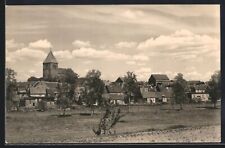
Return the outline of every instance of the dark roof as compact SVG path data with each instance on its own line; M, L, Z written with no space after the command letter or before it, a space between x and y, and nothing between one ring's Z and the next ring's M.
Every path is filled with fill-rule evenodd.
M204 84L204 82L202 82L199 80L190 80L192 81L187 81L187 84L190 85L195 85Z
M124 100L125 96L125 94L119 94L113 93L115 94L109 93L104 93L102 96L103 98L111 100Z
M195 85L194 88L197 90L206 90L207 86L203 84L199 85Z
M48 89L58 89L59 85L59 83L57 82L45 82L47 86Z
M121 86L117 84L111 84L106 86L104 87L106 87L106 91L109 93L122 93L123 91Z
M168 76L164 74L152 74L151 77L153 77L157 80L169 80Z
M33 94L46 94L46 90L48 94L49 93L51 92L52 93L58 92L59 84L58 82L52 82L42 81L38 81L34 83L32 83L34 84L30 86L30 93ZM39 88L36 86L41 85L44 87Z
M124 82L124 79L126 78L122 77L118 77L116 81L114 82Z
M30 86L30 93L31 95L36 94L46 94L46 89L47 85L42 81L38 81L34 83ZM41 86L43 87L40 87Z
M44 61L43 63L58 63L51 50L48 55Z

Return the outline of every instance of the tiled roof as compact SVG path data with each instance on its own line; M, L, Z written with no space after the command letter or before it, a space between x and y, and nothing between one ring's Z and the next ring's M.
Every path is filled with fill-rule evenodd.
M123 91L121 86L117 84L111 84L106 86L106 91L109 93L122 93Z
M104 93L102 96L103 98L113 100L124 100L125 96L125 94L121 93L123 94L113 93Z
M58 63L51 50L48 55L44 61L43 63Z
M190 85L197 85L202 83L204 83L199 80L190 80L192 81L187 81L187 84Z
M157 80L169 80L168 76L164 74L152 74L151 76L153 77Z
M197 85L193 87L197 90L206 90L207 86L203 84L199 85Z

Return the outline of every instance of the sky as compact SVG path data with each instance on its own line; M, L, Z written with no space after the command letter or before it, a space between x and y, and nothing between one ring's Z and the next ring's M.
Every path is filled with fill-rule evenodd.
M42 77L42 63L51 49L61 68L72 68L80 77L84 77L90 69L96 69L102 72L101 78L107 80L114 81L120 76L124 76L127 71L132 71L136 74L139 81L147 81L151 74L167 74L170 79L173 79L177 73L183 73L185 79L190 80L198 80L207 81L215 71L220 69L220 9L219 5L84 5L50 5L34 6L6 6L6 67L14 69L17 73L16 77L18 81L25 81L31 76Z

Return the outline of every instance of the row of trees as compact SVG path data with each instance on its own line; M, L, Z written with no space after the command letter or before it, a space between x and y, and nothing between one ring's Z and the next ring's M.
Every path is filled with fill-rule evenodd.
M86 102L87 106L91 106L97 102L100 105L104 105L105 101L102 97L102 95L104 91L104 84L102 79L101 81L101 72L98 70L90 70L85 77L86 79L84 86L85 88L83 92L82 91L82 96L80 101ZM136 102L141 98L141 95L139 87L137 83L137 79L135 73L131 72L127 72L127 73L124 78L124 91L126 95L125 102L125 103L129 103L132 100ZM187 81L183 78L183 74L179 73L174 77L173 92L174 99L173 102L179 104L180 104L180 109L184 108L183 107L182 105L187 97L186 95L187 89ZM221 91L220 87L221 83L221 75L219 71L216 71L211 77L210 81L208 82L208 86L206 91L208 92L211 100L214 105L215 108L217 100L221 97ZM16 73L13 69L7 68L6 71L6 96L7 104L13 103L13 93L16 89ZM67 91L67 95L65 97L65 93L63 93L65 88L61 87L60 90L59 100L59 104L66 104L64 103L69 101L68 100L72 101L74 97L74 87L78 76L73 74L70 73L72 72L68 72L68 77L72 77L67 79L69 81L64 83L70 83L69 91ZM72 79L71 81L69 80Z

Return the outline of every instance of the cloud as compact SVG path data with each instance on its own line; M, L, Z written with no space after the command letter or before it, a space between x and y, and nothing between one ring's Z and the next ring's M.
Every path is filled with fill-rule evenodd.
M84 47L90 47L91 45L89 41L86 41L76 40L71 44L74 46L79 48Z
M138 55L134 55L133 58L134 60L139 61L148 61L149 59L149 57L145 55L141 54L136 54Z
M108 50L97 50L93 48L79 48L81 49L77 49L72 51L72 55L75 57L86 58L94 58L98 59L113 60L124 60L129 59L129 56L125 54L113 52Z
M23 43L19 43L14 40L15 39L9 39L11 40L6 40L6 48L8 49L15 48L19 48L24 46L24 44Z
M137 64L136 61L126 61L126 64L131 65L136 65Z
M72 56L71 51L67 50L62 50L58 51L54 51L53 53L57 59L72 59L73 58L73 54Z
M7 56L10 60L9 61L13 62L17 62L18 60L23 61L27 60L38 61L42 59L46 56L46 53L42 51L38 50L25 47L20 49L19 49L13 52L9 52L8 51Z
M29 43L29 47L32 48L43 48L41 49L45 48L44 49L52 48L52 44L46 39L41 40L43 39L33 42Z
M136 47L137 43L135 42L126 42L122 41L124 42L120 42L115 45L116 47L117 48L121 48L119 49L126 48L132 48Z
M201 56L205 55L207 56L212 55L212 52L216 53L216 55L219 55L218 52L220 48L219 39L211 37L207 35L203 35L195 34L187 30L183 29L184 30L179 30L169 35L161 35L155 38L152 37L138 44L137 49L141 51L145 51L163 56L163 55L172 56L176 58L187 59L193 59L199 56L200 55Z
M125 18L130 19L136 19L140 17L143 17L144 15L144 13L140 10L132 10L126 9L128 10L123 11L120 15Z

